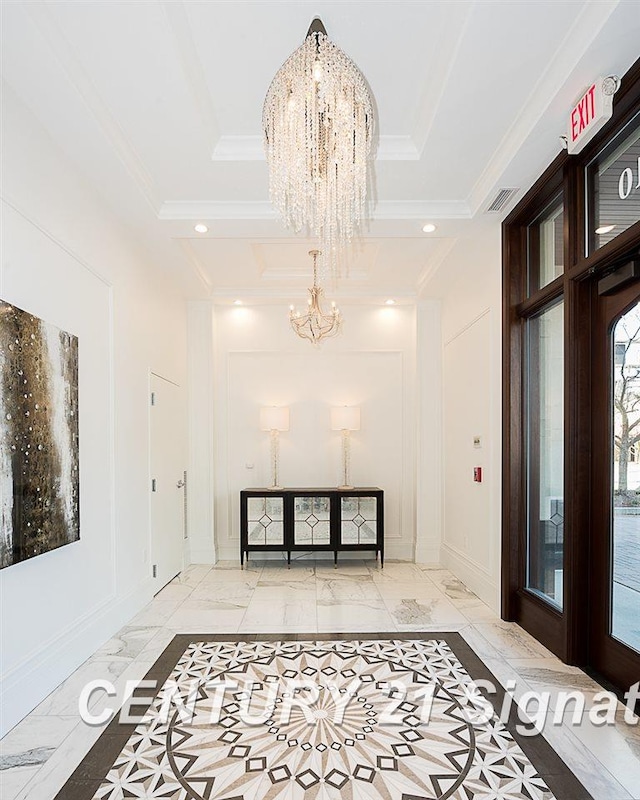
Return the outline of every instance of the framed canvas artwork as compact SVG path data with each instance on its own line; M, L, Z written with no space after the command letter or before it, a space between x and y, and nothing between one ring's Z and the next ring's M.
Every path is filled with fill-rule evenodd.
M0 568L4 568L75 541L79 538L78 338L6 302L0 300L0 511L1 517Z

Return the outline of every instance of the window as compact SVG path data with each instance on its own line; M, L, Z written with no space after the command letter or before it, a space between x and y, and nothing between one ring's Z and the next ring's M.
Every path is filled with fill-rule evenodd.
M562 195L559 195L527 228L528 248L528 260L529 294L533 294L538 290L544 288L564 273L564 238L563 234L564 220L564 215Z
M637 115L586 167L588 207L587 234L586 251L587 255L596 251L640 220L640 115Z
M526 454L528 523L527 528L526 588L542 595L544 599L562 608L564 523L564 304L560 299L526 321L526 397L527 419Z

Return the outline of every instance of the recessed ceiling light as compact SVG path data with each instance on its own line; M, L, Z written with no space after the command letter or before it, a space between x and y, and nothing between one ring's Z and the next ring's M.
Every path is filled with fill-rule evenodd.
M395 300L390 298L385 301L385 304L391 306L389 305L394 305L396 301Z
M194 230L199 233L206 233L208 232L208 228L206 225L199 223L194 226Z
M238 306L242 305L242 300L238 299L237 299L235 300L234 301L234 305Z
M616 227L615 224L608 224L610 225L606 225L598 227L595 231L595 233L599 235L603 235L608 233L610 232Z
M427 233L431 233L435 231L437 226L435 224L431 223L427 223L422 227L423 232Z

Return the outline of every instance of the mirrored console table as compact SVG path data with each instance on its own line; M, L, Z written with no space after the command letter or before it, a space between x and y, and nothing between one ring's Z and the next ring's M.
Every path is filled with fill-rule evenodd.
M339 552L354 551L374 551L382 567L384 563L384 492L378 488L358 488L353 489L323 488L244 489L240 494L241 540L241 566L251 552L286 551L289 565L292 552L333 551L336 565Z

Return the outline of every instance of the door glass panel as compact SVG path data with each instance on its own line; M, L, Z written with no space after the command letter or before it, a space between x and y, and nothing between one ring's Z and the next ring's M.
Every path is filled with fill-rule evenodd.
M310 496L295 496L294 501L294 544L299 545L330 545L330 497Z
M375 544L377 540L377 498L364 496L360 497L346 496L341 498L340 537L341 544Z
M248 543L252 545L284 545L284 538L283 520L284 516L284 497L268 497L248 497L247 505Z
M544 599L561 608L563 603L564 475L564 390L564 304L558 302L538 315L527 320L527 477L528 515L527 548L527 588L542 595Z
M527 229L528 239L528 254L529 294L533 294L563 274L564 270L564 244L563 229L564 225L563 200L559 195Z
M612 334L613 358L613 440L612 555L612 608L611 633L616 638L640 652L640 303L618 319Z

